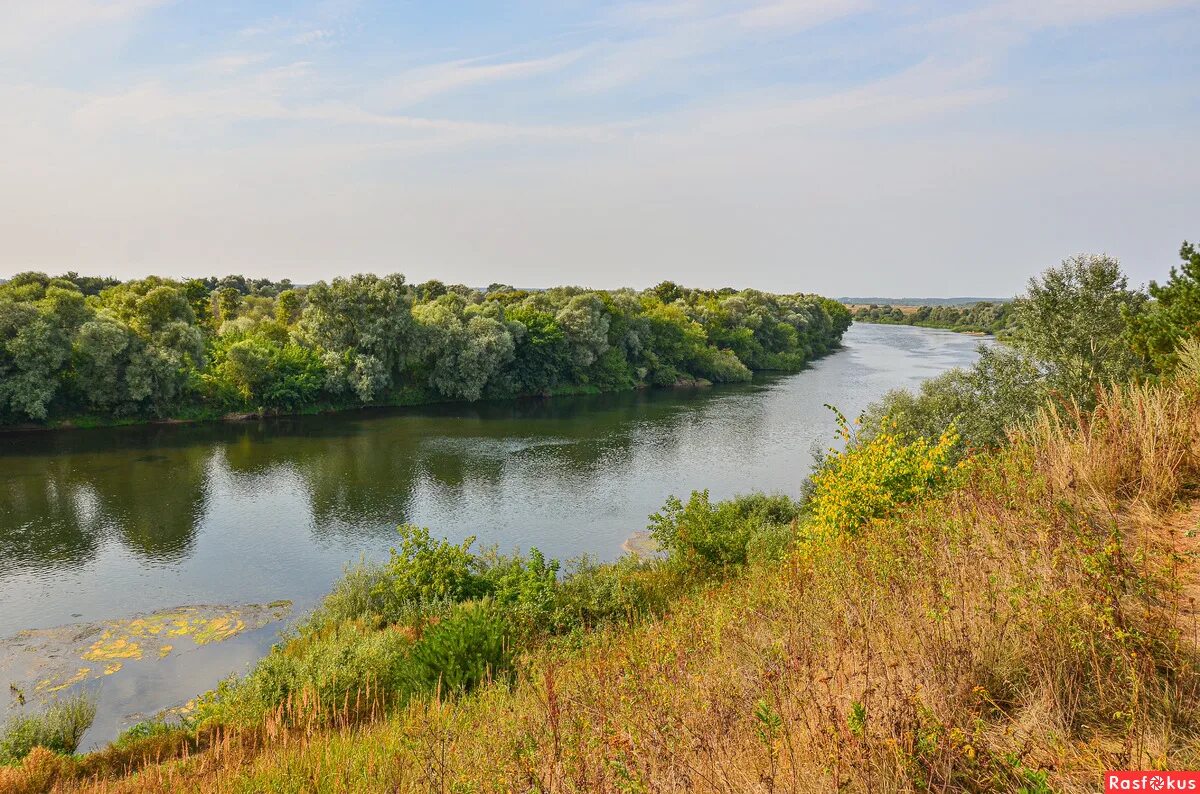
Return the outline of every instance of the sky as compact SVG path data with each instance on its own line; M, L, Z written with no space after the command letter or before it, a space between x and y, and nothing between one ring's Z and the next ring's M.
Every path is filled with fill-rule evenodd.
M1003 296L1018 293L1030 276L1077 252L1118 256L1134 284L1164 278L1183 240L1200 236L1200 0L695 0L451 2L172 0L0 0L0 278L28 269L118 276L242 274L310 282L358 272L403 273L412 281L644 287L665 279L700 287L729 286L842 295Z

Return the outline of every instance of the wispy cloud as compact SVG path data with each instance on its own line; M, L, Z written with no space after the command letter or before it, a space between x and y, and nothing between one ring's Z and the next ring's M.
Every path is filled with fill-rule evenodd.
M327 29L312 29L301 32L292 38L292 43L299 45L308 45L324 43L328 43L335 35L333 30Z
M995 22L1010 22L1036 27L1071 25L1094 22L1116 17L1143 14L1175 8L1198 5L1194 0L1002 0L963 15L968 19L978 23Z
M664 2L638 3L619 8L612 15L611 39L604 44L604 53L586 74L574 81L575 86L592 91L613 90L653 75L666 68L677 67L741 46L759 41L785 38L835 20L859 13L870 7L868 0L771 0L731 4L727 3L679 0L665 0ZM715 64L705 63L706 70Z
M500 82L520 80L556 72L580 60L589 50L578 49L545 57L514 61L491 62L485 58L466 59L414 68L387 79L371 93L376 100L390 107L409 106L442 94L475 86Z
M197 67L202 71L222 75L231 75L268 60L272 57L269 53L238 52L218 55L203 60Z
M130 21L149 11L166 4L169 0L39 0L27 2L23 0L9 0L0 7L0 52L30 52L64 35L95 30L95 26L103 26Z

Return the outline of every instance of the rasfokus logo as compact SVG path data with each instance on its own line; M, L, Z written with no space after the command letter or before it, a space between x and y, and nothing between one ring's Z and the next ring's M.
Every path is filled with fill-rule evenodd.
M1130 791L1151 792L1200 791L1200 771L1110 771L1105 773L1105 792L1126 792Z

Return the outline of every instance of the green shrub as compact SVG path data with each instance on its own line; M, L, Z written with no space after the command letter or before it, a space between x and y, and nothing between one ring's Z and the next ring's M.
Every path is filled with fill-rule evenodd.
M630 555L610 564L599 564L587 557L580 558L558 587L555 610L552 624L556 633L565 634L580 629L589 629L609 623L631 623L651 615L663 614L670 602L683 588L684 582L674 567L666 566L657 560L646 560Z
M426 631L420 641L413 646L407 672L415 689L466 692L505 673L512 666L513 656L504 622L495 613L489 603L465 605Z
M83 694L52 703L40 714L17 716L11 719L0 737L0 764L13 764L19 762L35 747L43 747L54 752L67 755L75 753L83 735L91 724L96 714L96 705L89 696Z
M301 633L317 628L361 619L382 622L384 613L392 610L390 578L384 564L361 562L347 566L342 577L325 597L318 608L301 626Z
M405 524L397 528L402 540L400 549L391 549L390 558L371 593L373 605L388 622L394 623L427 609L438 609L448 602L455 603L481 597L487 593L487 583L478 573L479 559L469 551L475 537L469 538L457 546L445 540L433 541L428 529Z
M712 569L743 565L748 561L752 548L764 551L776 547L785 527L795 519L799 512L799 505L784 495L749 494L712 504L706 490L693 492L686 505L674 496L669 497L663 509L650 517L650 535L668 555L669 559L689 569L701 568ZM770 535L775 539L769 542L761 542L762 535Z
M112 743L113 748L127 748L152 737L172 734L185 728L187 723L170 723L161 718L155 718L138 722L122 731Z
M691 363L691 368L694 373L716 383L729 382L745 382L751 380L752 374L749 368L737 358L731 350L707 346L697 351Z
M557 560L547 560L538 549L532 548L527 557L493 555L484 559L483 578L496 609L520 636L528 636L546 628L547 620L554 614L557 594L559 564Z

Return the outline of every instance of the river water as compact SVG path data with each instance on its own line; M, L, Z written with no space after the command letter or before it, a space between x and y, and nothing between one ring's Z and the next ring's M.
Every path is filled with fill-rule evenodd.
M858 323L846 333L843 348L793 376L765 375L746 385L387 410L261 421L0 435L0 639L30 629L89 626L189 605L237 606L290 600L296 615L313 606L351 560L386 558L398 523L417 523L456 541L472 535L505 551L535 547L564 561L586 553L605 560L620 556L622 544L670 495L707 487L715 499L756 489L797 495L816 448L832 444L834 423L826 402L853 416L891 388L906 387L975 359L979 338L937 330ZM260 626L251 625L222 642L164 644L168 651L123 660L124 670L78 662L79 684L99 694L99 714L84 746L109 739L124 725L211 687L223 675L242 670L265 651L283 623ZM34 675L10 653L6 669L0 643L0 675ZM56 636L92 639L86 630L74 628ZM66 652L50 643L40 653Z

